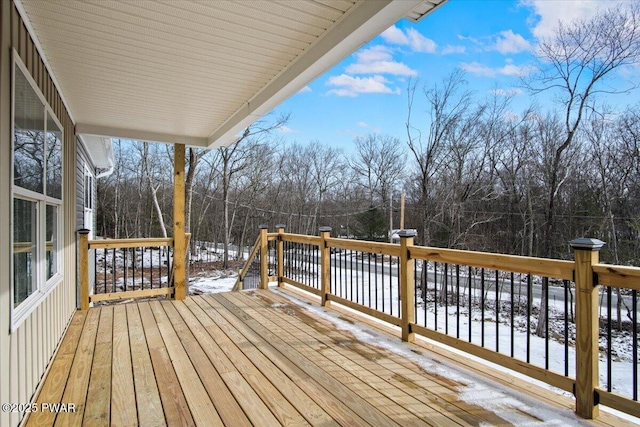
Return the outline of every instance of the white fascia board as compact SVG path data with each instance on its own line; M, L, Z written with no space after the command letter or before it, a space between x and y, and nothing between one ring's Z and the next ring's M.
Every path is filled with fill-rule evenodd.
M208 148L214 148L231 144L237 139L240 132L252 123L266 114L324 72L404 17L407 13L420 4L423 0L363 0L354 6L302 55L298 58L248 101L208 137Z
M207 148L207 138L203 137L197 137L181 135L176 135L143 130L120 128L82 123L76 124L76 134L81 135L91 135L122 139L143 141L176 144L184 144L192 147Z
M85 135L78 135L79 139L84 146L89 157L91 164L94 168L105 169L111 168L115 165L112 139L108 137L91 135L83 134Z

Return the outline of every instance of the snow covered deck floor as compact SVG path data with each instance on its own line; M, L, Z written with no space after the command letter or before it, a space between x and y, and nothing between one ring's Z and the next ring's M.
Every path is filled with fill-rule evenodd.
M550 404L554 399L535 401L517 391L505 394L504 385L495 384L495 393L490 382L464 384L465 371L430 370L420 366L415 360L367 342L399 339L372 329L364 341L332 323L331 316L314 314L284 297L281 291L253 291L195 296L182 301L151 301L99 307L76 313L37 398L38 404L64 403L67 412L38 411L29 418L28 425L125 425L158 426L162 425L239 426L307 425L378 426L443 425L582 425L569 408ZM604 413L595 425L625 425L625 421ZM425 348L399 343L406 351L427 357ZM336 315L346 324L354 322L343 315Z

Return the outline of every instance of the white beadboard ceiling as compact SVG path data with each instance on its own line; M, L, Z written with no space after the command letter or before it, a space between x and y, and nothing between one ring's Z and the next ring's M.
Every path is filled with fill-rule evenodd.
M160 0L15 0L30 30L75 122L78 134L147 140L213 148L233 142L239 132L302 88L312 80L403 17L419 19L445 0Z

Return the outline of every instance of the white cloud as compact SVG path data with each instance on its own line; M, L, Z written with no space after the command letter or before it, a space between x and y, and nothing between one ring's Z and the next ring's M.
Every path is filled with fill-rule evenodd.
M307 93L312 92L312 90L308 85L302 88L302 89L297 92L299 93Z
M622 0L594 0L590 1L574 0L553 1L545 0L521 0L521 4L533 9L535 17L532 24L532 33L538 38L552 37L559 21L567 22L578 19L584 19L592 17L596 15L600 9L617 7L626 1Z
M357 58L358 62L363 62L388 61L392 60L392 50L385 46L380 45L376 45L366 49L360 50L355 54Z
M497 51L504 55L509 54L513 54L532 49L531 43L525 39L522 35L513 32L513 30L509 29L490 36L486 36L478 38L458 35L459 40L468 41L475 45L481 51Z
M528 75L536 69L532 66L526 65L518 66L508 61L503 67L490 67L477 62L465 63L461 63L460 66L463 70L469 73L489 77L493 77L499 75L523 77Z
M392 55L392 50L384 46L374 46L356 53L357 62L348 66L345 72L355 74L385 74L405 76L416 76L418 73L403 63L394 61Z
M522 89L518 88L514 88L506 90L504 89L499 88L491 91L489 92L497 96L502 96L507 97L514 96L522 94Z
M364 128L368 128L369 126L366 122L362 121L361 121L357 123L358 126Z
M283 125L277 128L279 132L286 134L295 133L300 133L300 131L295 130Z
M354 97L362 93L385 93L400 94L400 88L391 89L388 85L390 82L380 75L376 75L371 77L355 77L344 74L337 76L333 76L328 79L327 85L337 87L328 91L327 94L331 94L339 96L343 96Z
M464 53L466 52L466 48L465 46L457 45L448 45L443 48L441 52L443 55L452 54L459 54Z
M381 34L382 38L387 42L393 44L404 45L408 45L409 41L407 37L403 31L394 25L390 27Z
M503 54L510 54L517 53L531 49L530 43L526 40L520 34L516 34L511 30L510 30L500 32L499 36L495 39L494 49Z
M419 73L402 63L391 61L376 61L378 62L364 63L357 63L349 65L346 69L346 72L354 74L387 74L407 76L415 76Z
M409 43L412 49L417 52L428 53L433 53L436 51L437 45L434 41L424 36L412 27L407 30L407 34L409 39Z
M405 46L409 46L414 52L433 53L437 50L437 44L432 40L426 37L414 28L410 28L405 31L394 25L383 32L381 35L385 41L391 44Z

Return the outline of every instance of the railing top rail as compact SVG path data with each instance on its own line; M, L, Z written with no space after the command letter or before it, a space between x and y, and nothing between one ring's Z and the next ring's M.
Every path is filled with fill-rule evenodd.
M365 252L375 253L396 256L400 256L400 246L396 244L359 240L336 238L328 238L326 239L328 246L341 249L354 250Z
M573 271L576 264L572 261L567 261L550 259L480 252L450 249L415 246L410 248L411 257L419 259L493 269L497 270L536 275L567 280L573 280Z
M599 263L592 266L594 272L598 274L599 284L609 286L625 288L636 290L640 290L640 267L612 265Z
M106 249L119 248L144 247L172 246L174 239L172 238L137 238L133 239L113 239L91 240L88 241L89 249L108 248Z
M322 240L319 236L303 235L299 234L285 233L282 236L283 241L287 241L297 243L316 245L320 245Z

